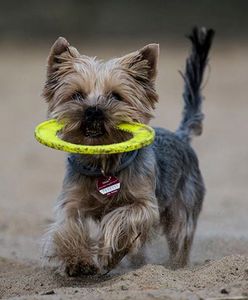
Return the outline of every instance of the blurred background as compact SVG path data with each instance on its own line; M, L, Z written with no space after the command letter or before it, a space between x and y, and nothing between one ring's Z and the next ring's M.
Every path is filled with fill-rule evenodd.
M194 25L212 27L217 31L210 57L210 63L206 76L203 92L206 98L203 109L206 115L203 135L193 141L193 146L197 151L207 188L207 193L197 232L192 258L193 264L231 254L248 254L248 220L247 216L248 202L248 80L248 1L242 0L163 1L156 0L116 1L77 0L44 1L30 0L22 1L10 0L0 2L0 191L0 257L38 263L40 258L39 249L39 240L46 226L52 219L52 210L53 204L60 190L64 172L64 153L43 147L34 140L33 133L35 126L46 118L46 106L41 97L42 88L45 80L46 60L50 47L58 36L63 36L83 54L105 59L122 55L152 42L160 42L161 52L157 85L160 99L152 125L163 126L175 131L180 120L182 108L182 93L183 83L178 71L183 70L185 61L189 48L189 43L185 36Z

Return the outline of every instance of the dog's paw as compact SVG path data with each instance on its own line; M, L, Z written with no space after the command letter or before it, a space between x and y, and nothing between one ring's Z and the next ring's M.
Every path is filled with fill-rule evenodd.
M105 255L99 255L98 259L101 267L101 270L103 273L108 272L115 268L121 261L126 255L128 252L128 250L126 249L121 250L123 251L114 252L110 252L107 256L105 252Z
M70 264L66 266L65 271L66 274L71 277L86 276L95 275L99 272L99 268L95 265L96 264L83 262L79 262L76 264Z

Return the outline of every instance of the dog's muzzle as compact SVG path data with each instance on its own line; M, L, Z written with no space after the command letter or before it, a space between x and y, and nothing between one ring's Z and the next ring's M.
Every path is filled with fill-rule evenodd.
M85 136L90 137L98 137L102 136L105 132L104 121L104 114L102 110L96 107L89 107L85 110L84 114L83 131Z

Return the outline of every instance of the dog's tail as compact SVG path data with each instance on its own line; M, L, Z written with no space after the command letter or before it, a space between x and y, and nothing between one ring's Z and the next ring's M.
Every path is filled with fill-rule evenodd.
M202 123L204 116L201 110L202 103L203 99L201 92L201 87L205 68L208 62L208 55L212 42L214 35L214 30L210 29L200 28L194 27L191 33L188 37L192 44L192 49L190 54L186 61L185 73L181 75L183 76L185 86L183 95L184 103L183 118L179 127L176 133L180 138L187 142L190 142L192 135L201 135L202 131Z

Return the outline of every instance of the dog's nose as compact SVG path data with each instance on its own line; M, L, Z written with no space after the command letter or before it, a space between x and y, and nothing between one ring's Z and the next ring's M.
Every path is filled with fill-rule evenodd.
M104 115L102 110L96 107L89 107L85 110L84 117L85 115L85 120L88 121L100 121L104 119Z

